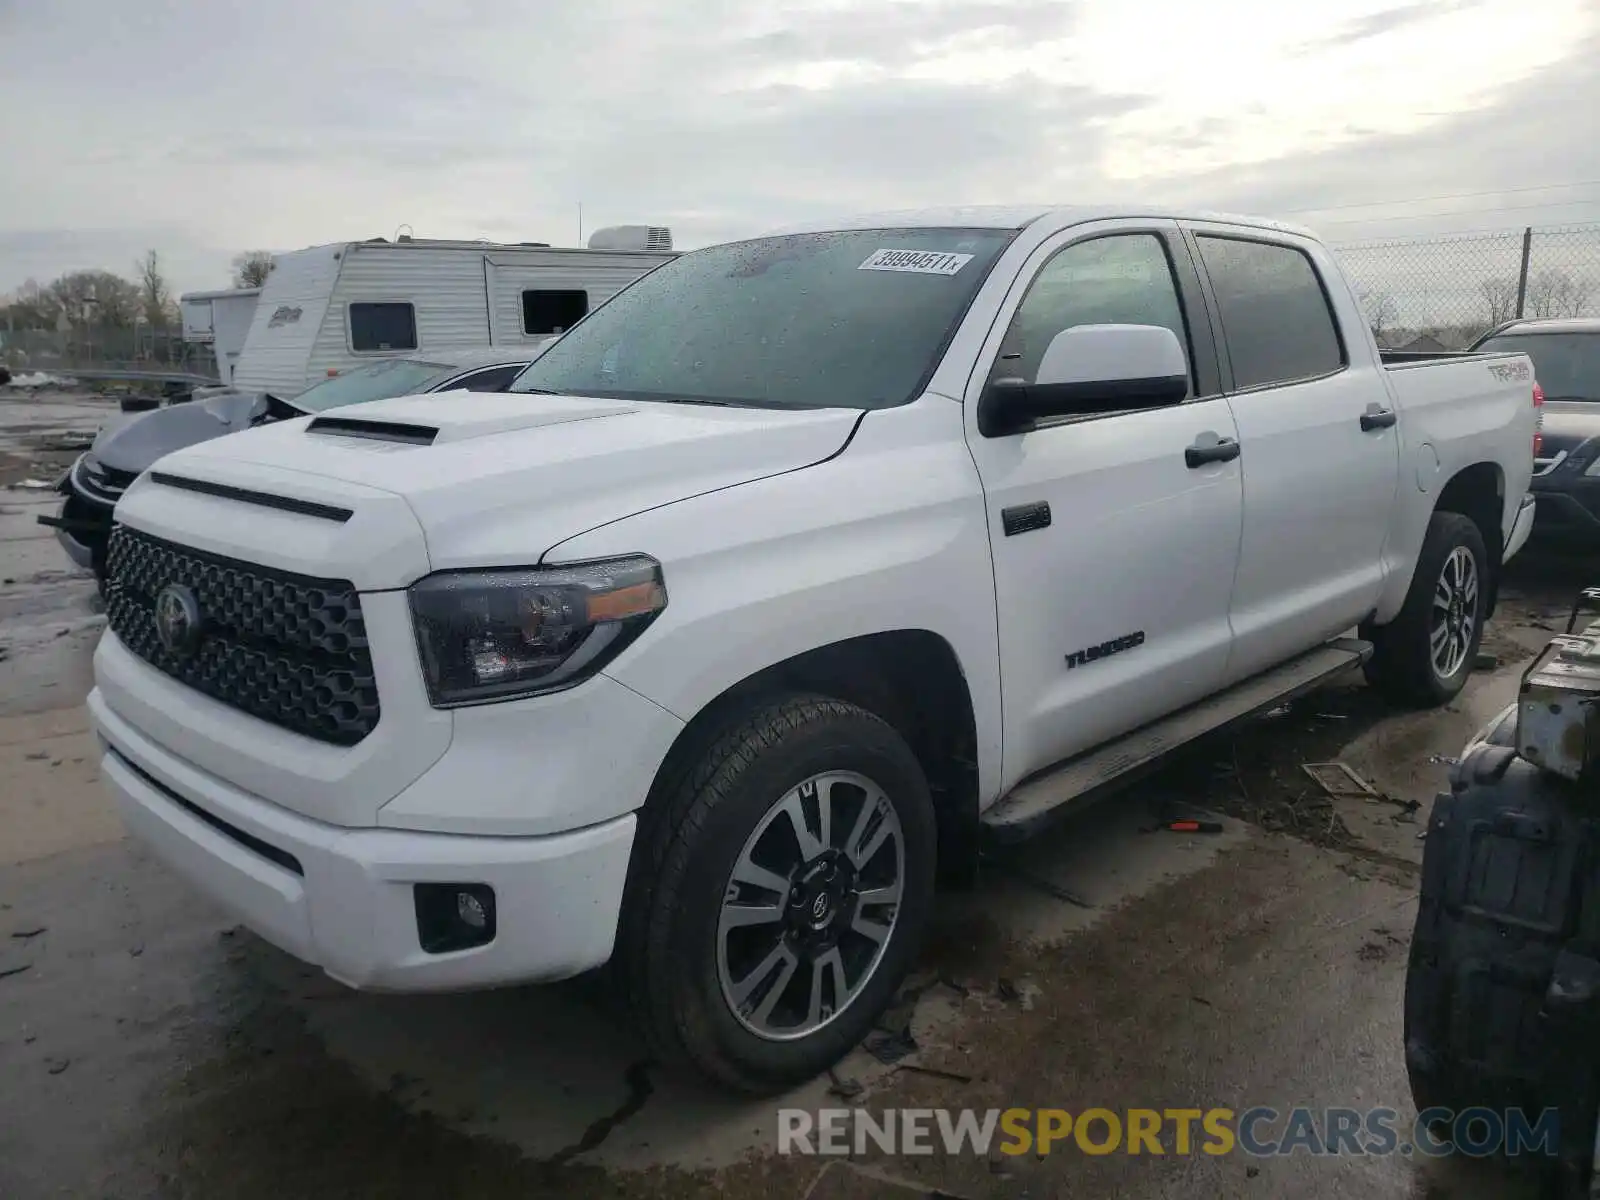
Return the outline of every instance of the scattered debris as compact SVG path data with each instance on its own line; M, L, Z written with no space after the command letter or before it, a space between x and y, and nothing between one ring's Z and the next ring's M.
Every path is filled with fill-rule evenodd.
M1143 828L1140 832L1151 832L1162 831L1180 833L1221 834L1225 828L1220 822L1187 818L1167 820L1160 824Z
M10 936L15 939L22 940L29 940L47 931L47 927L42 926L29 929L14 931Z
M830 1067L828 1071L830 1083L828 1094L849 1101L857 1099L865 1093L865 1087L859 1080L852 1078L840 1078L835 1068Z
M42 752L30 752L25 755L25 758L30 761L42 761L49 758L49 753L40 751Z
M1009 1003L1018 1001L1021 995L1015 984L1009 978L999 977L996 987L997 994L1001 1000Z
M31 969L32 964L24 964L17 967L0 970L0 979L18 975Z
M883 1065L894 1065L920 1048L908 1028L897 1031L878 1030L868 1035L863 1044L863 1048Z
M1324 713L1320 712L1314 715L1319 719L1344 721L1348 719L1348 714L1332 713Z
M63 433L51 441L43 441L37 444L38 450L64 452L81 451L89 449L93 443L95 437L91 434L85 434Z
M130 956L136 958L141 957L144 951L144 945L141 943L130 948L129 951Z
M1460 761L1459 757L1439 754L1433 754L1428 757L1428 763L1450 766L1454 766L1458 765Z
M1384 795L1383 799L1389 803L1395 805L1400 811L1391 819L1395 821L1410 820L1421 807L1421 802L1414 799L1403 799L1396 797Z
M1261 714L1261 719L1265 720L1280 719L1290 715L1293 710L1292 704L1285 703L1268 710Z
M1253 1179L1258 1177L1260 1173L1260 1168L1253 1166L1248 1166L1246 1169L1246 1178Z
M1490 671L1496 669L1500 664L1499 656L1491 653L1479 652L1474 659L1473 669L1480 671Z
M64 1057L54 1057L46 1059L48 1073L53 1076L61 1074L67 1070L71 1063L71 1059Z
M1190 1000L1209 1008L1214 1006L1210 1000L1198 995L1192 995Z
M1381 794L1344 762L1301 763L1301 769L1328 794L1335 797L1359 797L1370 802L1377 802L1382 799Z
M897 1065L896 1070L916 1073L960 1083L972 1083L972 1077L958 1072L913 1063L903 1062Z
M34 478L27 478L8 485L11 489L22 490L51 490L55 485L47 481Z

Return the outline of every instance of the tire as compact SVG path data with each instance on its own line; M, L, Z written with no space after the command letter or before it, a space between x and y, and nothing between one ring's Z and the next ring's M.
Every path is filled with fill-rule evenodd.
M1437 512L1431 517L1407 596L1399 614L1387 625L1364 630L1375 650L1365 669L1367 680L1396 702L1433 708L1449 702L1461 691L1472 671L1482 637L1491 582L1489 559L1481 531L1471 519L1453 512ZM1446 646L1436 655L1434 642L1443 623Z
M1409 954L1404 1003L1405 1055L1410 1086L1419 1114L1430 1108L1521 1110L1532 1123L1550 1107L1558 1112L1558 1157L1528 1156L1515 1165L1537 1167L1561 1182L1561 1195L1589 1195L1592 1151L1600 1106L1600 985L1600 819L1590 816L1573 790L1499 746L1477 746L1457 769L1452 793L1437 797L1429 822L1416 924ZM1450 1140L1441 1125L1434 1136Z
M792 696L765 704L714 741L659 810L643 814L614 957L631 1007L654 1051L665 1063L690 1065L720 1083L751 1094L771 1094L813 1077L852 1050L891 1001L920 948L932 910L936 852L935 816L927 783L912 750L890 725L862 708L826 697ZM831 815L828 848L805 859L792 814L801 813L809 835L820 842L820 809L825 799ZM887 903L889 870L899 864L899 903ZM741 924L738 918L775 912L782 917ZM886 935L879 941L856 931L858 922ZM752 881L793 885L786 895Z

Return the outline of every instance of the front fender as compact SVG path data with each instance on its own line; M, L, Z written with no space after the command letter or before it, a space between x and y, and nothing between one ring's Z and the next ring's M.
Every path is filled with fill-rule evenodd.
M824 463L666 505L579 535L555 547L544 560L559 563L642 551L662 562L669 604L642 638L606 669L608 675L688 721L729 688L771 666L844 639L905 629L927 630L945 638L956 655L969 687L976 721L980 798L991 798L999 784L1001 739L997 630L991 558L983 493L962 433L960 407L944 398L928 397L912 405L869 413L848 448Z

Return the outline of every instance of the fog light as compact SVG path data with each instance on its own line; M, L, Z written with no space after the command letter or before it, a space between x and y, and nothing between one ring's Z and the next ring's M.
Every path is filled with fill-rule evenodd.
M428 883L414 885L414 899L419 940L423 951L432 954L442 954L474 948L492 942L496 933L496 916L494 892L488 885L473 883Z

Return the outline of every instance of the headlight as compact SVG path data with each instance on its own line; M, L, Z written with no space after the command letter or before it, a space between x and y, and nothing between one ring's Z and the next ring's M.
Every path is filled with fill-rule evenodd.
M658 562L643 555L556 567L443 572L421 579L408 590L423 671L433 706L446 707L526 696L570 687L593 674L631 642L665 606L668 599Z

